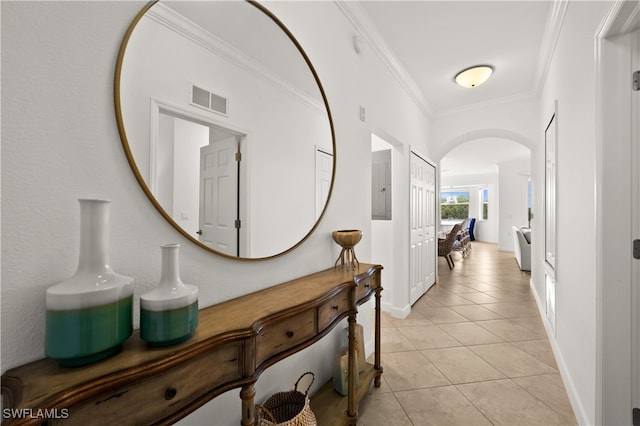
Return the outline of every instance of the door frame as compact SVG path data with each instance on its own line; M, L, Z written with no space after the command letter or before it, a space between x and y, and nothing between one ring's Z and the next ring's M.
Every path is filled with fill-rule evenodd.
M633 193L631 155L634 135L632 130L633 114L631 103L631 66L632 46L629 32L640 24L640 2L628 2L616 0L610 9L596 35L596 174L596 329L596 379L595 424L631 424L633 389L638 390L638 380L633 380L634 369L632 357L637 357L639 341L631 342L636 326L633 322L633 310L639 310L638 301L633 302L634 291L632 283L640 277L633 273L631 250L633 215L632 199ZM616 188L617 196L606 192L607 188Z
M149 153L149 161L148 180L147 185L154 195L157 187L157 177L156 162L157 148L159 141L159 122L161 113L203 125L209 127L218 128L235 135L243 137L247 136L248 132L235 126L230 126L229 123L219 121L207 116L186 108L151 97L150 104Z
M632 283L636 283L632 290L632 340L632 360L632 369L631 374L633 378L632 389L632 407L640 409L640 260L636 259L632 261ZM632 122L632 173L633 196L632 217L636 219L632 226L632 239L640 239L640 119L640 91L632 95L631 115L637 119ZM633 32L631 42L633 71L640 70L640 28ZM640 1L637 8L640 9Z
M631 261L633 265L631 272L632 287L631 291L632 299L632 324L631 328L632 346L631 376L633 381L631 392L631 402L633 408L640 409L640 260L636 259ZM631 116L636 118L632 123L631 133L632 141L632 173L631 180L633 189L631 216L636 221L632 225L633 234L631 239L640 239L640 120L636 117L640 117L640 92L632 94ZM640 27L631 34L632 64L634 72L640 69ZM640 2L637 8L640 9Z
M211 128L222 130L238 138L238 146L245 158L249 147L247 141L249 132L241 128L205 115L193 110L184 108L181 106L151 97L150 102L149 153L148 177L145 182L151 194L155 199L158 185L157 166L156 168L159 137L160 115L163 114L202 125ZM240 218L246 218L247 205L249 201L247 188L248 170L246 165L247 161L240 161L238 168L239 214ZM245 251L250 237L250 225L247 221L243 221L243 231L237 238L237 244ZM173 220L172 216L168 214L162 204L153 202L171 224L186 235L197 240ZM246 256L241 253L241 257Z

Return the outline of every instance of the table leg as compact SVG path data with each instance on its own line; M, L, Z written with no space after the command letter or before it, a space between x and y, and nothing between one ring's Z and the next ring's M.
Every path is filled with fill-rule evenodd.
M240 392L240 397L242 401L242 426L253 426L255 418L255 405L254 401L255 393L255 388L253 382L252 384L243 386Z
M375 295L375 327L374 331L375 335L374 337L375 343L375 350L374 367L377 373L374 380L374 386L378 388L381 386L381 376L382 372L381 359L381 291L380 287L377 287Z

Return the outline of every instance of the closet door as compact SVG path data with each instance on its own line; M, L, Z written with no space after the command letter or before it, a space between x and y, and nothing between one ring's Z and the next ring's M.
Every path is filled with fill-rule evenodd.
M415 303L435 282L436 247L435 228L435 167L412 151L410 163L410 258L409 266L410 290L410 304Z

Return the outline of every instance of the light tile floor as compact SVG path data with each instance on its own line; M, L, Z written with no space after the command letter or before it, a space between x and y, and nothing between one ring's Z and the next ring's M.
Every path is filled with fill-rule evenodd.
M508 425L512 426L535 425L577 425L576 420L569 401L529 284L530 274L520 271L512 253L499 251L496 245L474 242L472 252L464 259L454 253L455 268L450 271L444 258L438 258L440 279L415 305L407 318L399 320L383 313L382 346L383 379L381 388L374 388L361 403L359 425L379 426L426 425Z

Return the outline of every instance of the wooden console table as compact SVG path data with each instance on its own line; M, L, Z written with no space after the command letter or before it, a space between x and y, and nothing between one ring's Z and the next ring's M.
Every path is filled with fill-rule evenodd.
M253 425L255 416L254 386L262 371L277 362L313 344L335 327L343 319L348 316L349 332L349 396L342 397L333 391L330 380L312 399L312 406L320 425L356 424L358 404L373 382L379 387L382 370L380 359L380 326L381 266L361 264L356 271L331 268L200 310L198 329L190 340L168 348L150 348L140 338L137 331L125 343L120 353L106 360L84 367L62 368L52 359L43 359L7 371L2 377L3 413L13 408L14 418L3 420L3 425L64 424L91 424L97 419L104 424L171 424L195 410L223 392L239 387L242 404L242 425ZM376 299L375 312L375 361L360 374L360 388L355 387L355 333L357 306L370 299L374 294Z

